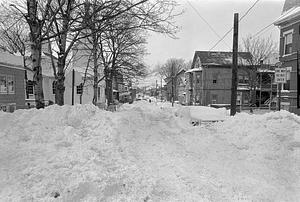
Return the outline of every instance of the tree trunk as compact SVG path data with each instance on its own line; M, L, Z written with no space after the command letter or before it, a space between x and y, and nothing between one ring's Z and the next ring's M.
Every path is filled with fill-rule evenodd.
M97 60L98 62L97 57L97 38L96 33L94 30L92 35L93 39L93 53L94 69L93 68L94 76L94 80L93 89L94 93L93 98L93 104L95 105L97 104L98 88L98 67Z
M112 104L113 99L113 95L112 80L112 73L111 69L106 69L105 73L106 75L105 79L106 87L105 93L106 91L107 104L108 106Z
M35 90L35 97L36 107L37 109L44 108L44 102L43 85L43 81L41 63L41 43L39 42L36 43L31 46L32 57L32 61L34 74L33 79Z
M65 88L64 84L65 78L64 71L65 63L65 59L61 54L58 58L57 69L58 69L57 74L56 89L55 96L55 100L56 104L60 105L60 106L64 105L64 94Z
M27 0L28 17L27 20L30 27L31 52L32 64L33 69L34 73L33 79L35 91L35 97L36 107L37 109L44 108L44 102L43 85L43 81L41 63L41 51L42 47L41 42L41 24L37 17L37 4L36 0Z
M59 49L57 65L57 74L56 89L55 98L56 104L60 105L60 106L64 105L64 96L65 88L64 84L65 78L65 74L66 56L67 55L66 52L67 36L68 26L69 21L67 16L64 16L63 22L62 25L62 31L63 31L59 39Z

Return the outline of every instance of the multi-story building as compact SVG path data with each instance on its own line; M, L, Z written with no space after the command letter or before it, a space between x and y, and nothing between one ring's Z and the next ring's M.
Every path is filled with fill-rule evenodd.
M188 80L187 99L187 103L192 104L198 105L221 104L230 104L231 96L232 68L232 52L222 52L200 51L196 51L194 57L191 69L186 72L188 75ZM247 60L251 58L251 54L248 52L238 52L238 59L239 63L238 70L238 104L249 104L250 96L250 89L249 82L250 78L253 74L249 66L245 65Z
M169 77L165 78L166 86L166 98L168 101L172 101L172 95L173 93L174 101L178 101L181 104L186 104L186 81L185 74L186 70L182 69L180 70L179 70L173 78L172 80L172 77Z
M23 57L13 55L6 52L1 52L0 55L0 110L3 111L12 112L17 109L25 108L25 70L23 66Z
M297 63L299 59L299 55L300 47L300 0L286 0L283 9L282 15L278 18L274 24L279 27L280 31L280 55L279 59L281 63L281 68L285 68L287 72L287 82L283 85L281 85L281 92L282 98L281 102L283 106L283 108L300 115L300 109L297 105L297 99L299 99L300 93L300 84L299 77L297 73ZM298 60L296 59L298 54Z

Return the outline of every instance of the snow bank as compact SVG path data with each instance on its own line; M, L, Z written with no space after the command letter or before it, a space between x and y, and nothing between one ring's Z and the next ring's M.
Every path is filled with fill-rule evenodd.
M191 118L193 119L200 120L214 121L218 120L225 120L227 116L227 113L226 108L216 108L201 106L189 106L185 108L187 108L189 109Z
M0 201L193 201L297 201L300 197L300 117L284 111L259 115L239 114L233 117L227 117L224 110L202 107L185 107L178 105L172 108L170 103L152 103L141 101L133 104L124 104L114 113L101 110L91 105L62 106L50 106L43 110L18 110L13 114L0 112ZM225 118L223 122L215 123L208 126L194 127L189 124L191 118L210 118Z

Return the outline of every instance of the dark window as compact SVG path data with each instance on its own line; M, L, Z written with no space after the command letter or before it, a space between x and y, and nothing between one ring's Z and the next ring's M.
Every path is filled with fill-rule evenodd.
M288 54L292 53L292 32L288 32L290 33L284 34L284 54Z
M200 80L201 78L199 74L197 74L196 77L196 82L199 83L200 83Z
M35 94L34 93L34 88L33 81L29 80L27 82L26 90L26 94L31 95Z
M244 83L248 84L249 82L249 78L250 77L246 76L244 78Z
M217 102L217 97L219 97L215 94L212 94L211 104L216 104Z
M81 82L81 84L77 86L77 94L83 94L83 85Z
M218 79L218 74L216 73L212 75L213 83L216 84Z
M244 77L242 75L238 75L238 83L242 84L243 82L244 84Z
M52 87L53 94L55 94L56 90L56 87L57 83L58 82L54 81L53 80Z

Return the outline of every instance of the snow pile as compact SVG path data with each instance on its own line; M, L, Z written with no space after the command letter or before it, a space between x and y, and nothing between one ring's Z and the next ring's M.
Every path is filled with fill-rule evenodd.
M193 119L200 120L214 121L225 120L227 116L227 113L226 108L216 108L201 106L189 106L185 108L187 108L189 109L191 118Z
M248 201L298 201L300 197L300 117L285 111L275 112L262 115L251 115L244 113L229 118L222 123L217 123L208 129L209 136L204 135L201 141L205 150L206 159L204 160L206 169L213 171L213 175L217 180L222 188L222 192L226 195L234 194L232 198L239 198ZM199 129L200 134L203 130Z
M152 103L142 101L132 104L125 104L115 113L100 110L92 105L60 106L51 106L43 110L19 110L12 114L0 112L0 201L193 201L297 201L300 197L300 117L284 111L259 115L239 114L234 117L225 116L225 110L200 107L185 107L177 105L172 108L170 103ZM199 118L199 114L207 119L212 116L226 120L207 126L193 127L189 122L191 118Z
M58 197L72 201L85 198L87 194L94 197L100 197L101 189L104 196L111 194L105 185L110 183L114 180L119 182L116 176L121 176L126 173L127 166L120 162L120 157L113 143L114 135L112 119L113 117L110 113L102 111L91 105L86 105L80 106L78 105L74 107L68 106L61 107L51 106L44 110L20 110L13 114L0 113L1 130L0 137L0 174L1 178L0 183L1 190L0 201L37 201L54 199ZM115 172L111 172L112 168Z

